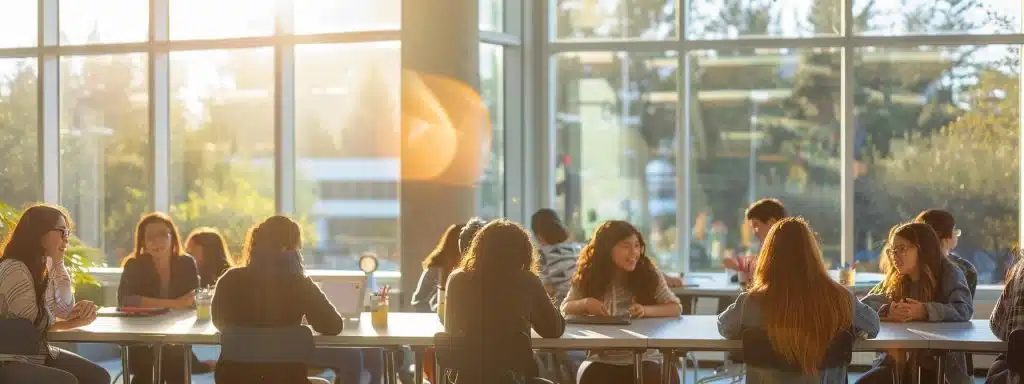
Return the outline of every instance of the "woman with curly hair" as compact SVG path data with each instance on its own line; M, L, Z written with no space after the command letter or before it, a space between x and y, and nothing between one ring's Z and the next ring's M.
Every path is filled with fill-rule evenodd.
M582 249L576 272L566 298L560 307L564 315L592 315L607 316L628 315L634 318L679 316L681 312L680 300L669 289L661 273L646 254L646 246L642 234L627 221L606 221L597 228L589 244ZM578 375L581 384L632 382L634 377L634 364L633 353L628 351L609 351L589 354ZM643 357L642 372L645 383L660 383L662 356L657 351L648 351ZM678 382L678 375L672 379L673 384Z
M884 275L883 280L861 301L878 311L882 322L906 322L915 321L938 322L961 322L970 320L974 310L970 292L963 271L945 256L940 245L939 239L932 227L924 223L908 223L896 226L890 232L889 239L884 249L881 268ZM908 354L898 351L895 353L883 353L876 361L873 369L863 375L857 383L889 383L909 380L918 370L911 367L920 367L920 373L926 378L920 381L933 380L938 371L932 352L912 352ZM971 383L963 352L945 354L945 375L948 383Z

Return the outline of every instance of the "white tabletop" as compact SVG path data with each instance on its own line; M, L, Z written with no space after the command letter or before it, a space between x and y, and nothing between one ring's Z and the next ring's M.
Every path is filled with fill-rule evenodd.
M737 283L730 282L728 276L724 273L705 273L684 276L684 287L672 288L673 293L679 296L691 296L715 298L735 298L741 291L741 286ZM854 287L856 293L865 293L877 284L881 279L881 274L875 273L858 273L857 278L858 282ZM834 278L838 278L838 271L830 271Z
M989 321L982 319L968 322L952 323L915 323L907 326L908 331L919 335L929 340L930 347L935 349L976 352L1005 352L1007 347L1006 343L998 339L990 329Z

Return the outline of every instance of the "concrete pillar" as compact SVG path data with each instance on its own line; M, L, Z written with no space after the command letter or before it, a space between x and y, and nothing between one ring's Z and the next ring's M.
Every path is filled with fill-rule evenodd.
M475 180L470 179L481 165L481 142L486 139L479 132L487 128L485 114L482 119L478 114L483 104L477 105L467 95L479 93L479 41L477 0L404 0L402 11L402 42L401 51L403 72L402 101L403 122L401 136L402 181L400 185L401 293L401 306L392 306L407 310L421 271L422 260L433 248L447 226L465 221L474 215L476 204ZM431 105L440 107L454 126L447 129L437 128L445 124L423 125L418 121L432 117Z

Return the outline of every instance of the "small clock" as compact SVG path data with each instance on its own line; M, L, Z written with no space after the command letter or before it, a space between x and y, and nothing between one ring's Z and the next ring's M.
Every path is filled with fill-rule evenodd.
M361 270L365 273L373 273L378 269L379 263L377 258L374 254L370 253L365 253L360 257L359 262L359 266Z

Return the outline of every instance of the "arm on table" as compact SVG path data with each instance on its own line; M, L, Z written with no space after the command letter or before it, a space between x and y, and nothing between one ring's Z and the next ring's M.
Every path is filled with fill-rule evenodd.
M565 321L563 316L551 301L540 279L532 274L527 274L526 281L528 292L532 305L532 309L529 318L534 330L541 336L547 338L556 338L561 337L565 329Z
M428 267L422 271L421 275L411 301L411 304L417 312L431 312L431 298L438 294L438 281L440 273L438 268Z
M318 286L309 277L305 277L298 283L302 284L303 289L298 291L302 293L302 297L296 299L303 301L303 311L308 322L316 332L326 335L337 335L343 330L344 322L337 310Z
M740 339L742 334L743 328L742 309L748 294L744 292L737 296L736 300L725 309L718 317L718 328L721 335L727 339Z
M941 284L944 292L941 292L942 297L946 297L946 303L936 302L930 302L924 303L927 313L927 321L934 322L956 322L969 321L973 315L974 309L970 291L963 273L958 267L948 268Z

